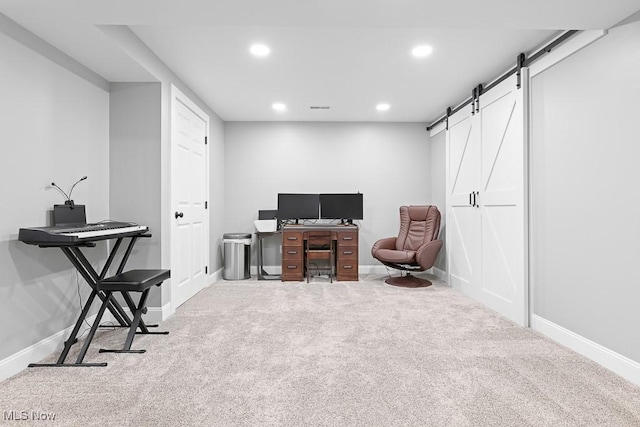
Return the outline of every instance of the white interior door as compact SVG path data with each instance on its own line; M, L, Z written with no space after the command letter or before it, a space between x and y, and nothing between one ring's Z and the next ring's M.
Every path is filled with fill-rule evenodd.
M528 326L528 291L525 270L526 245L525 190L525 158L524 95L526 88L517 89L515 75L480 97L481 145L481 183L478 203L481 214L482 258L481 301L500 313L523 326Z
M172 86L171 177L172 224L171 231L171 271L172 305L174 309L186 301L202 289L206 283L205 267L208 256L208 216L205 209L206 195L208 191L207 176L208 167L206 138L208 134L209 118L180 91Z
M479 112L473 115L469 106L450 117L447 138L447 239L449 283L503 315L523 326L528 326L528 292L526 276L526 234L524 166L525 162L524 89L516 89L516 76L506 80L479 98Z
M476 290L473 284L479 280L480 258L480 217L479 212L472 204L473 192L477 190L480 179L480 140L479 125L471 113L469 108L465 108L449 118L449 128L447 132L447 240L449 284L472 295Z

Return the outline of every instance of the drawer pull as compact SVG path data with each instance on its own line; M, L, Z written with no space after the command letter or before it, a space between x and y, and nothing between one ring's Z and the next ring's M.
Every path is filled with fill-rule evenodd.
M343 240L353 240L353 237L349 236L345 236L344 235Z
M353 254L353 251L343 251L344 256L345 255L349 255Z
M298 238L294 236L288 236L287 239L290 240L298 240Z
M291 270L292 269L297 269L297 266L295 265L288 265L287 268Z
M354 267L350 265L344 265L343 268L346 269L351 269Z
M294 250L291 250L286 253L290 254L297 254L298 252Z

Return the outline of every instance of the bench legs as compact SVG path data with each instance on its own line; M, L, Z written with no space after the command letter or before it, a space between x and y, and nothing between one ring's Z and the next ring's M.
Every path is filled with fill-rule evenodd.
M143 327L144 323L141 325L142 314L146 312L146 300L147 300L150 289L149 287L142 292L137 308L132 302L129 295L127 293L128 300L127 302L130 307L135 307L134 314L125 343L122 349L99 349L99 353L146 353L145 349L137 350L131 350L131 347L135 334L143 334L166 335L170 333L168 331L156 332L151 332L145 327ZM111 298L112 292L108 290L106 301L102 305L106 305ZM141 328L141 332L136 332L139 327ZM126 294L126 291L121 293Z

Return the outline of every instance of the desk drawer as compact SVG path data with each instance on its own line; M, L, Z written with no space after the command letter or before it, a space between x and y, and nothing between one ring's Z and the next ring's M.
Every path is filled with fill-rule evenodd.
M358 246L358 235L357 231L341 231L337 233L337 239L339 247L344 246Z
M284 246L303 246L303 233L300 231L283 231L282 244Z
M282 266L281 281L302 281L304 277L303 261L304 257L303 248L303 232L296 230L284 230L282 237Z
M351 246L346 246L342 245L337 251L337 259L341 261L357 262L358 258L358 248Z
M299 281L303 280L304 276L303 268L303 264L302 260L283 260L282 267L282 272L281 277L282 281Z
M338 281L346 281L344 280L353 281L358 281L358 260L356 259L354 260L339 260L337 266L336 277Z
M282 251L282 259L285 260L302 260L303 254L303 250L301 245L299 246L283 246Z

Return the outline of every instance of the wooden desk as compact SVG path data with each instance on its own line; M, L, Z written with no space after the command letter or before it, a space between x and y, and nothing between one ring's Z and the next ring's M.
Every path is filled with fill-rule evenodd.
M336 281L358 281L358 227L354 225L288 225L283 227L282 234L282 281L302 281L305 277L305 250L307 243L305 237L305 231L331 231L331 236L336 252Z

